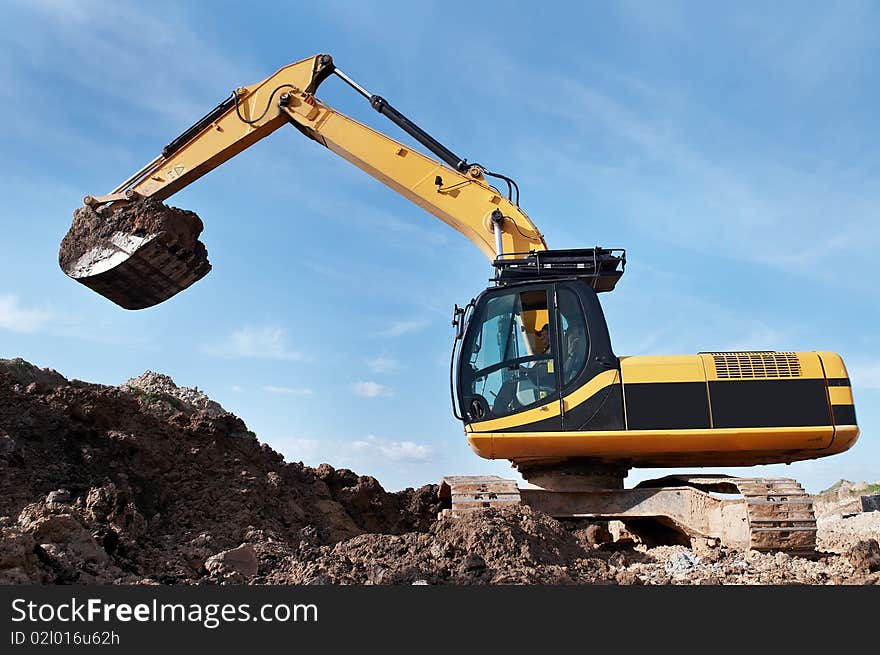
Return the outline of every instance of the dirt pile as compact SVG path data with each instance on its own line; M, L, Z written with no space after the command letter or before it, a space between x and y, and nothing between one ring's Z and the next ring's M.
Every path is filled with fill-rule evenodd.
M257 581L275 584L582 584L645 585L880 584L880 550L875 539L856 540L841 554L826 553L813 560L776 553L744 552L722 547L697 546L694 550L681 546L644 547L613 543L593 544L583 539L584 531L569 532L554 520L523 506L498 510L488 509L469 519L442 518L426 533L414 533L397 536L366 534L330 546L314 547L304 544L296 554L279 561L272 573Z
M67 384L66 378L53 369L41 369L20 358L13 359L0 359L0 374L7 374L13 382L22 385L36 384L45 389Z
M59 263L64 273L125 308L138 309L158 304L204 277L211 269L205 245L197 239L203 230L203 221L193 212L172 207L146 198L113 208L103 207L96 211L88 205L74 210L72 225L62 240L59 251Z
M818 534L817 543L819 549L826 551L843 554L855 543L861 540L880 539L880 512L875 511L821 516L817 519Z
M53 386L19 382L7 372L0 377L0 582L183 582L218 578L208 567L208 559L248 542L266 552L280 544L287 551L304 540L315 545L333 544L368 531L403 532L427 529L438 510L433 487L387 494L375 479L326 466L315 469L288 462L267 446L261 445L241 420L157 374L147 374L118 388L71 381ZM221 572L229 568L221 559L212 569Z
M258 440L243 422L197 389L179 387L168 377L150 371L115 388L64 379L58 372L38 369L20 360L0 360L0 583L365 584L839 584L880 583L880 512L824 515L819 521L819 545L825 551L815 561L781 554L747 553L707 544L649 547L625 539L613 541L606 525L557 521L527 507L483 510L463 518L438 516L437 486L387 493L375 479L324 464L316 468L289 462Z
M445 516L435 522L428 532L412 533L400 535L366 534L329 546L303 545L295 556L283 561L264 581L273 584L537 584L612 583L615 577L601 557L594 557L577 538L556 521L527 507L482 510L466 519Z
M840 480L829 488L813 496L814 505L817 517L830 516L851 513L857 513L862 511L861 496L871 495L880 493L880 481L872 483L860 482L856 483L846 480Z

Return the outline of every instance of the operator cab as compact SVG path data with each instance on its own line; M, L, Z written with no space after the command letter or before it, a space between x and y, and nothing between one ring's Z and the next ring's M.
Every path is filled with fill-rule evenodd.
M457 370L454 375L461 420L466 424L501 418L556 402L600 373L618 366L596 290L612 290L623 271L625 256L622 252L597 249L536 252L519 259L509 258L496 260L495 265L499 272L496 283L463 310L457 309L454 322L459 328L457 336L461 341ZM564 429L560 412L544 428L550 430Z

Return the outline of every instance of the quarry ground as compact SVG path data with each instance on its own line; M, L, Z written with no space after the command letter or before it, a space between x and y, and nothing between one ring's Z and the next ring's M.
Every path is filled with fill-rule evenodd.
M79 382L19 360L0 360L0 584L734 584L877 584L880 580L880 512L859 512L858 495L873 487L842 482L816 497L819 555L813 559L740 551L704 544L648 547L624 535L615 541L604 524L563 523L525 507L483 510L467 518L440 517L436 485L387 493L376 479L324 464L316 468L289 462L250 432L244 422L195 389L180 388L164 375L148 372L117 387Z

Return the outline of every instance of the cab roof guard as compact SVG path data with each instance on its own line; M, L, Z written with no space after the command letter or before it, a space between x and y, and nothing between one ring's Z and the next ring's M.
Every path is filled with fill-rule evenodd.
M626 261L626 253L624 249L607 249L598 247L579 249L563 249L514 253L505 253L494 260L493 264L497 272L495 280L496 284L520 283L532 280L541 281L563 278L578 278L589 282L594 290L598 292L612 291L624 272Z

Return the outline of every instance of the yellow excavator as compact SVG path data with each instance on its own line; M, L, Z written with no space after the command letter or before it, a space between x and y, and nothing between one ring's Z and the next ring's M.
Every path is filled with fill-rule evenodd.
M784 478L741 478L722 475L669 476L624 490L623 481L631 467L748 466L819 458L848 450L859 436L849 378L841 357L831 352L712 352L681 356L616 357L597 294L612 291L626 268L624 250L599 248L550 250L537 227L519 206L519 188L511 178L459 157L379 96L369 92L334 65L330 55L318 55L287 66L259 83L239 88L163 149L160 155L104 196L86 196L78 220L102 239L60 259L67 274L125 308L140 309L165 301L209 272L206 252L192 244L202 227L198 217L186 211L175 218L191 228L188 239L161 221L126 222L122 216L170 210L160 202L282 126L290 125L417 204L471 240L493 263L492 285L453 314L455 334L450 370L452 407L473 450L482 457L509 459L529 483L527 488L497 477L446 477L439 491L453 513L520 502L561 518L623 520L634 532L658 524L685 540L706 539L733 546L807 554L815 551L816 523L810 497L796 481ZM336 111L315 96L318 86L334 74L441 161L428 156Z

